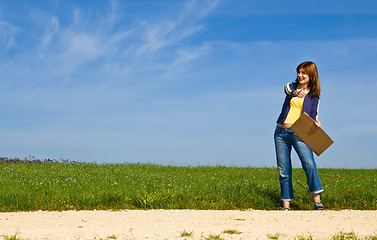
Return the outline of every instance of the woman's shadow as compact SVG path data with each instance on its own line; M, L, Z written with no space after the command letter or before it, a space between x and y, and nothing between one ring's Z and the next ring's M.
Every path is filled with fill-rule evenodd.
M274 187L269 188L263 187L260 186L255 184L251 184L251 186L250 186L253 191L257 192L257 194L261 196L265 199L266 197L273 205L274 207L275 205L277 210L279 208L281 204L280 193L279 189L273 188Z

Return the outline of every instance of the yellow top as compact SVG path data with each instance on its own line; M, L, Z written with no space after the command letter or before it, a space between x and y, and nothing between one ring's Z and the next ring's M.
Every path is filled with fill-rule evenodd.
M286 120L283 123L292 124L299 119L298 118L301 116L303 109L304 96L303 98L296 97L292 97L290 101L290 109L287 116ZM307 95L308 91L309 92L307 88L305 91Z

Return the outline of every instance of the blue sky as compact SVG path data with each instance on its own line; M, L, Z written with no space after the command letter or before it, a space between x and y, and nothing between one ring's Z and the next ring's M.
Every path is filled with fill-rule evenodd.
M323 128L336 142L326 152L316 159L319 167L347 168L377 168L377 161L374 151L377 146L377 109L375 101L377 82L377 33L374 29L377 24L377 1L336 0L332 1L228 0L122 0L115 1L95 0L58 0L54 1L30 0L0 0L0 155L4 157L65 159L97 163L132 162L183 165L213 165L274 167L276 162L273 141L273 132L284 98L283 85L294 80L296 65L309 59L317 64L322 87L320 118ZM300 166L299 161L294 157L294 166Z

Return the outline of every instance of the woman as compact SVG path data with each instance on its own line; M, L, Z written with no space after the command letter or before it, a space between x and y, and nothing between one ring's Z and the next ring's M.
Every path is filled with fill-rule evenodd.
M295 82L286 84L285 89L286 96L283 105L281 113L278 119L274 137L277 161L281 191L281 199L283 202L282 210L290 210L290 203L294 198L292 179L291 149L294 148L298 155L307 177L307 182L314 201L314 209L323 211L324 207L320 199L320 193L324 190L318 176L317 169L312 150L290 129L291 125L305 112L314 120L317 127L321 127L321 123L318 120L318 108L321 89L316 65L312 62L306 61L297 66L297 77Z

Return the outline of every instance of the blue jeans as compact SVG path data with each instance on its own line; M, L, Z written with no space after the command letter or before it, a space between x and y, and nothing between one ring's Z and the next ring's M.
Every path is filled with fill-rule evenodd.
M291 151L292 147L294 148L298 155L302 165L302 167L306 174L307 179L307 183L311 194L316 194L324 191L320 181L318 175L317 169L312 150L290 129L282 128L277 125L274 135L275 146L278 170L279 170L279 176L281 191L281 201L290 201L294 200L294 196L292 180L292 174Z

